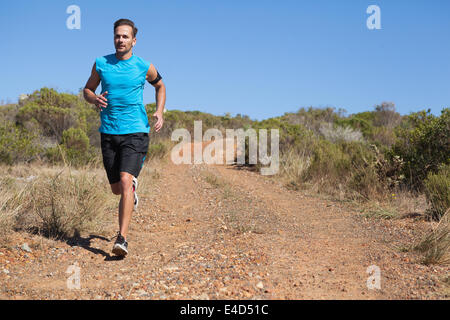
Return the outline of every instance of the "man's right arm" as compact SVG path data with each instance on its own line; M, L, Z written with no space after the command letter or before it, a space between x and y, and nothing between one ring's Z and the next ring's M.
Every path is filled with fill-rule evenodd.
M108 93L106 92L105 92L101 95L96 96L95 91L100 83L101 79L96 70L96 64L94 63L91 73L91 75L86 84L83 91L84 97L86 101L92 104L95 104L99 109L104 108L107 106L107 100L104 96Z

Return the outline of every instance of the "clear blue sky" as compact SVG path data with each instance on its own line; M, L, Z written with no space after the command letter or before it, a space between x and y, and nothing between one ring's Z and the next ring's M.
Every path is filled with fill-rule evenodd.
M0 27L2 31L0 58L1 74L0 99L16 102L20 93L30 93L44 86L53 87L61 91L74 93L84 86L96 57L113 53L113 22L120 18L132 18L139 30L134 53L153 63L163 76L167 89L166 107L170 109L199 110L219 115L228 112L246 114L255 119L263 119L310 106L344 108L350 113L371 110L383 101L393 101L401 114L430 108L435 115L445 107L450 107L450 0L371 0L279 0L181 0L89 1L85 0L59 1L0 1ZM66 29L67 8L72 3L81 8L81 30ZM367 30L367 6L377 4L381 9L381 30ZM153 87L147 83L144 92L144 103L155 102Z

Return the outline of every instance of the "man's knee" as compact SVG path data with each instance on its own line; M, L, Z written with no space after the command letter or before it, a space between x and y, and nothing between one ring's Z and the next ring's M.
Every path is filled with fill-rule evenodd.
M121 190L123 190L128 191L132 189L132 182L133 176L130 174L125 172L121 172L120 181Z

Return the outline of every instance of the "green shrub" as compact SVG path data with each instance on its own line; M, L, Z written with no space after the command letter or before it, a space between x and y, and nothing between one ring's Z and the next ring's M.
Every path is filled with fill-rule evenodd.
M378 175L372 164L368 164L364 166L355 166L352 174L347 186L349 190L353 193L366 200L368 200L379 197L384 195L384 186L380 182Z
M41 150L39 146L36 145L36 135L24 129L17 127L12 122L4 122L0 124L0 162L11 164L23 161L30 161L36 157Z
M375 106L375 111L368 111L355 114L347 118L337 118L334 124L344 127L350 126L353 129L361 131L365 139L378 146L378 147L389 146L395 143L395 135L394 128L401 122L402 116L395 111L395 105L388 102L384 102L380 105Z
M409 115L397 130L397 140L390 152L391 156L398 155L404 160L405 164L401 172L406 176L405 182L414 190L423 190L423 182L430 172L435 173L441 164L450 164L450 108L445 108L440 117L436 117L428 111L423 111Z
M360 130L365 138L369 139L373 136L373 132L375 128L373 124L373 120L374 116L372 112L366 112L362 113L358 113L348 118L341 119L337 119L335 123L343 127L349 126L356 130Z
M279 118L282 122L295 125L301 125L306 128L318 134L320 127L323 123L333 123L339 119L339 115L340 111L336 113L334 108L316 108L310 107L307 109L303 108L299 109L296 113L287 113L283 116Z
M164 157L167 153L168 152L168 148L166 144L162 143L154 143L156 144L151 144L149 145L148 154L148 158L151 159L160 159Z
M63 150L62 150L60 145L55 145L57 146L50 147L45 150L45 158L49 163L54 164L61 162L63 162L64 157Z
M46 151L46 156L49 161L53 163L61 162L62 161L74 166L80 166L85 165L92 161L94 161L96 156L94 148L90 146L89 139L84 131L78 128L71 128L64 131L62 137L62 141L60 145L49 148Z
M322 190L332 194L345 192L348 196L369 199L383 194L384 187L379 178L377 167L377 158L375 152L366 145L358 142L343 142L335 144L325 140L320 140L313 145L313 154L311 159L311 163L305 173L305 180L309 180L318 183Z
M17 104L12 104L8 105L1 105L0 108L0 121L2 122L7 121L14 122L17 114L18 112L18 108L19 108Z
M40 124L40 127L44 136L55 137L59 140L62 136L63 131L75 125L75 116L71 110L59 107L60 106L42 105L31 103L20 108L16 118L18 124L24 127L28 127L30 122L34 121Z
M405 176L401 173L405 162L399 157L401 156L386 157L385 153L379 151L376 145L371 145L376 155L375 166L380 183L388 189L395 189L400 186L401 183L404 182Z
M370 141L371 141L375 144L383 149L387 149L387 148L392 146L396 141L395 131L391 128L387 127L375 127L372 131L371 135L370 136Z
M348 155L344 154L337 144L334 144L326 140L319 140L317 144L314 146L312 160L306 174L307 179L321 180L345 183L349 177L350 173L351 163Z
M80 129L71 128L63 132L62 143L62 147L66 154L68 160L71 164L78 165L83 165L88 163L94 159L94 154L89 142L89 139L84 131Z
M43 88L29 96L24 102L19 104L20 106L15 121L21 126L28 129L31 125L34 129L36 123L38 124L38 129L42 135L49 137L53 137L60 142L64 131L72 127L79 128L86 132L89 138L93 139L97 143L96 136L98 136L99 119L98 112L89 104L80 97L76 95L65 93L58 93L55 89Z
M450 206L450 165L445 165L435 174L430 172L427 178L424 182L424 189L427 201L430 205L430 209L427 212L430 217L434 219L439 220L444 214Z

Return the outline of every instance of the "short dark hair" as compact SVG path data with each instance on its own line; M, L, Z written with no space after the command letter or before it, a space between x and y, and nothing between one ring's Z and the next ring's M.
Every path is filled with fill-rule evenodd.
M133 31L133 37L136 37L136 35L138 31L139 30L135 27L134 22L128 19L118 19L114 24L114 32L118 26L124 25L128 25L132 27Z

